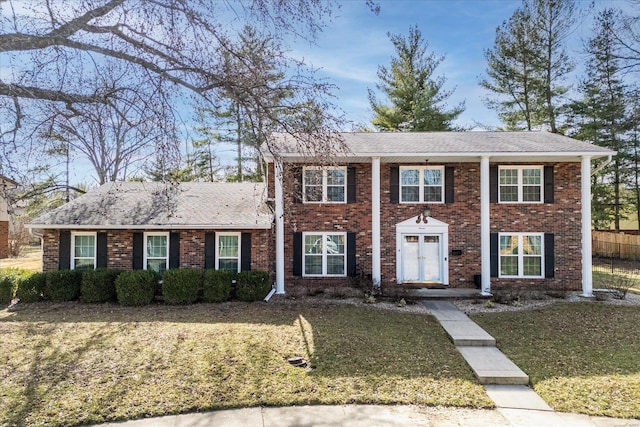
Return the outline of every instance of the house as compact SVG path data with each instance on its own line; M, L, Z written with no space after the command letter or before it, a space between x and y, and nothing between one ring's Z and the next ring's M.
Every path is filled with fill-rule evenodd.
M270 167L269 195L275 198L276 268L276 292L285 293L285 284L293 283L310 286L334 283L357 271L370 273L374 284L412 286L434 283L452 287L473 287L477 280L486 295L493 286L576 289L591 296L591 197L590 190L591 160L614 155L613 151L556 134L541 132L434 132L429 133L351 133L342 135L349 153L335 158L335 165L320 168L299 151L294 137L279 135L279 157L267 156Z
M6 190L17 186L18 183L2 175L0 175L0 193L0 260L9 257L9 218L7 202L3 196Z
M492 287L520 287L578 289L591 296L591 209L590 181L591 160L614 155L613 151L559 135L542 132L435 132L429 133L342 133L345 149L323 165L303 153L291 135L276 135L272 142L278 149L279 156L265 155L269 167L266 184L184 183L169 186L156 183L112 183L101 187L28 224L43 235L44 269L112 267L162 270L175 267L257 269L275 272L276 292L283 293L295 287L320 287L346 284L349 276L359 273L370 275L374 285L412 287L436 284L451 287L481 287L483 293L490 293Z
M211 268L238 271L255 269L269 271L271 267L269 246L273 217L265 201L265 188L263 184L241 183L206 183L188 182L176 184L129 182L116 182L106 184L56 209L33 220L27 227L43 239L43 270L108 268L121 269L148 269L160 272L170 268Z

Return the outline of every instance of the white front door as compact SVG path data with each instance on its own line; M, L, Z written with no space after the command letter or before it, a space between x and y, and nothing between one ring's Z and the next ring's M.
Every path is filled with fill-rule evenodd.
M443 279L442 236L438 234L402 234L402 248L401 252L402 260L402 277L404 282L430 282L443 283Z

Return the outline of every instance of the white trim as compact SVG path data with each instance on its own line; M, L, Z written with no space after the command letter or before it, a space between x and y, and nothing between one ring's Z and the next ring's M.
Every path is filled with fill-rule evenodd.
M303 203L308 204L347 204L348 171L346 166L334 167L304 166L302 172L302 199ZM306 171L310 171L313 170L318 170L322 171L322 200L318 201L308 201L306 193ZM344 199L340 201L327 200L328 190L328 179L327 175L329 171L339 171L344 171L344 176L343 193ZM340 187L337 185L332 185L332 187Z
M252 224L218 225L213 224L209 225L185 225L163 224L148 224L144 225L138 224L109 225L95 224L84 225L66 224L25 224L25 228L40 229L63 229L86 230L93 230L97 229L106 230L149 230L150 232L154 230L164 230L168 229L177 230L258 230L271 229L271 223L262 225Z
M375 286L380 285L381 281L381 203L380 180L380 158L374 157L372 160L372 208L372 281Z
M347 247L347 232L302 232L302 277L347 277L347 252L351 249ZM305 266L306 266L305 259L307 255L305 252L305 244L307 236L322 236L323 243L322 248L322 274L307 274ZM341 254L328 254L326 248L326 236L342 236L344 244L343 260L344 274L327 274L327 256L329 255L336 256ZM311 256L319 256L317 254Z
M491 280L490 235L490 157L486 156L482 156L480 161L481 177L480 187L481 201L480 205L481 227L481 290L482 295L487 296L491 295Z
M145 232L143 235L143 270L147 270L148 265L148 255L147 257L148 249L148 236L166 236L166 248L167 250L165 260L165 270L169 270L170 246L170 232ZM163 259L159 257L151 257L152 260Z
M76 246L75 243L75 236L93 236L93 269L96 269L97 265L97 232L73 232L71 233L70 264L70 269L75 270L75 258L88 259L92 257L75 257L75 251Z
M275 174L274 178L275 182L275 246L276 292L279 294L285 294L284 273L285 268L284 257L284 207L283 172L282 163L279 161L274 164Z
M216 232L215 235L215 269L220 269L219 265L219 261L221 258L220 253L219 238L222 236L236 236L238 240L238 252L237 257L225 257L222 259L237 259L237 272L241 272L241 253L242 255L241 241L242 241L240 232Z
M531 233L525 232L503 232L498 234L498 277L502 278L517 279L545 279L545 242L544 233L535 232ZM540 275L524 275L524 261L525 255L523 249L523 239L527 236L534 236L540 238L540 243L541 253L530 257L540 257ZM517 243L518 253L515 255L504 255L506 256L517 257L518 265L518 275L502 275L502 258L503 256L500 250L501 236L512 236L517 238Z
M591 211L591 156L583 156L581 163L581 217L582 251L582 296L587 297L593 297L592 269L592 262Z
M440 204L444 203L445 183L445 166L416 166L408 165L406 166L400 166L398 175L399 201L400 204L412 204L421 203ZM440 183L441 195L440 200L436 201L424 201L424 190L425 186L424 181L424 170L439 170L441 174L441 185ZM402 181L402 174L403 170L419 170L418 186L419 192L419 199L416 201L406 201L402 200L402 190L403 186ZM411 186L407 185L407 187L417 187L413 185ZM437 186L429 186L433 188Z
M497 180L498 190L498 203L505 204L540 204L544 202L544 166L540 165L498 165L498 175ZM523 172L525 169L532 170L540 170L540 196L539 200L533 201L523 201L523 195L524 191ZM515 186L517 189L517 200L513 201L501 201L501 193L500 172L503 170L517 170L517 182ZM511 187L512 185L504 185Z

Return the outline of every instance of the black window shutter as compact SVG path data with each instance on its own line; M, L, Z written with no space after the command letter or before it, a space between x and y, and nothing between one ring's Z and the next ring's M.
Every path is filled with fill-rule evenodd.
M66 230L61 230L59 233L59 270L70 270L71 252L71 235L70 231Z
M251 271L251 237L252 237L251 233L243 232L241 235L241 271Z
M390 169L390 202L394 204L399 204L399 166L392 166Z
M454 167L448 166L450 167L445 167L445 175L444 177L445 181L445 203L454 203Z
M180 268L180 232L171 232L169 236L169 264L168 269L175 269Z
M352 232L347 232L347 243L346 247L347 253L347 269L346 271L348 276L355 276L356 272L356 233Z
M107 254L107 232L98 232L96 238L96 268L107 268L108 261Z
M356 203L356 169L353 167L347 167L347 203Z
M555 277L555 266L554 243L554 233L545 233L544 238L544 245L545 255L544 253L545 261L545 278L551 278Z
M490 203L498 203L498 167L498 165L490 166Z
M133 235L132 248L133 252L132 265L133 270L139 270L143 269L143 252L144 248L143 239L143 233L139 232L135 232Z
M544 167L544 203L554 203L554 165L548 165Z
M205 259L204 261L205 265L205 269L215 269L215 250L216 252L215 243L215 232L205 232L205 249L204 247L205 254Z
M296 167L292 169L293 177L293 203L302 203L303 188L302 175L302 167Z
M490 277L498 277L498 264L499 260L498 239L498 233L490 233Z
M294 232L293 241L293 276L302 276L303 252L303 245L302 232Z

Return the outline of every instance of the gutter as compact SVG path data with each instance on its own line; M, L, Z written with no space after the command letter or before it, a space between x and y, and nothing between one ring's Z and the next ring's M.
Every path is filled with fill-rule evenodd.
M594 176L606 167L612 162L612 159L613 155L608 155L608 157L606 161L601 164L591 172L591 176Z
M265 302L269 302L270 298L275 294L276 290L275 286L274 288L273 286L271 290L263 300Z

